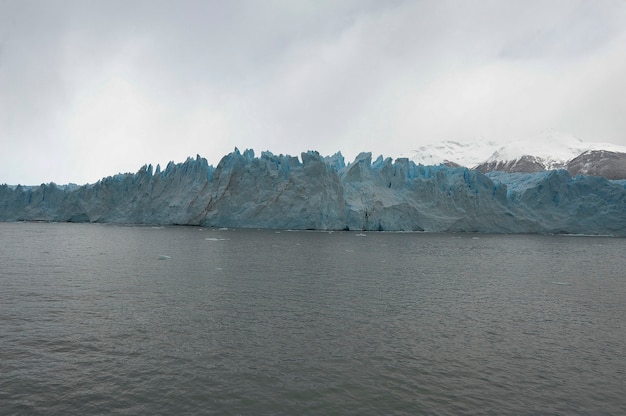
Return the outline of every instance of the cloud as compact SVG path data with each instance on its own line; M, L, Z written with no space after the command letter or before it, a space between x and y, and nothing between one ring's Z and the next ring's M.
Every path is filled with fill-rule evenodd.
M588 98L610 99L597 95L596 86L582 75L587 71L602 73L605 63L599 56L607 41L619 36L618 26L603 20L605 13L587 13L589 5L563 16L559 11L568 9L565 3L551 2L548 9L541 3L521 4L490 3L491 7L475 8L461 2L441 2L436 4L408 3L373 14L360 15L335 38L297 45L275 67L275 77L269 80L257 91L247 91L247 99L259 110L254 114L271 126L263 131L274 146L295 153L307 143L313 143L326 154L341 149L352 156L360 150L399 154L422 143L454 138L483 137L502 140L533 135L548 127L583 131L572 127L580 117L567 115ZM613 72L614 80L603 78L604 85L621 82L621 77ZM612 47L617 59L623 55L618 47ZM619 140L614 129L609 139ZM586 119L603 119L590 113Z
M569 131L591 141L602 140L625 144L622 93L624 89L626 3L617 0L491 1L301 1L213 1L172 3L168 1L8 1L0 5L0 182L16 183L65 182L92 182L120 171L134 171L145 163L162 164L199 153L214 163L235 147L295 154L312 148L328 155L340 149L350 159L363 150L395 156L426 143L442 140L481 137L496 141L532 135L548 127Z

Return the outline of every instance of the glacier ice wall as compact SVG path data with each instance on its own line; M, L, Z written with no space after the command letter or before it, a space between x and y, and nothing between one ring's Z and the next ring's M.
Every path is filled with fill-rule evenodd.
M163 172L159 167L154 171L151 165L144 166L135 174L120 174L104 178L96 183L82 186L58 186L53 183L34 187L10 187L6 185L0 186L0 220L21 220L73 222L135 223L142 224L188 224L196 213L206 205L214 169L202 158L198 157L179 164L169 163Z
M542 233L576 233L626 236L626 188L624 183L593 176L571 177L565 170L525 174L483 173L459 167L417 165L405 158L393 160L380 157L373 161L370 153L362 153L347 166L341 153L326 158L313 151L302 153L300 158L263 152L258 158L251 149L242 153L235 149L214 168L199 156L179 164L170 163L164 171L144 165L137 173L119 174L86 186L60 186L50 184L33 187L0 185L0 221L28 220L160 224L183 224L222 227L345 230L391 230L449 232Z

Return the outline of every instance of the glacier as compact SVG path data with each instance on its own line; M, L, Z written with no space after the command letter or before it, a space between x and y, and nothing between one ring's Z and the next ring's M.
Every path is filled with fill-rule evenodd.
M352 230L510 233L557 233L626 236L626 181L611 181L599 176L572 176L564 170L529 173L480 172L462 167L420 165L406 158L372 158L372 153L361 153L349 164L340 153L325 157L314 151L303 152L299 157L262 152L258 158L252 149L242 152L236 149L213 167L200 155L177 164L170 162L164 170L145 165L136 172L106 177L94 184L60 186L53 183L36 186L19 186L0 185L0 221L36 221L198 225L208 227L320 230Z

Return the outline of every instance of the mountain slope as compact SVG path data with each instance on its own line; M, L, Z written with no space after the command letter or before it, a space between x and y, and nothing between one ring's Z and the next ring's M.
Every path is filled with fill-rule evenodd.
M584 175L603 176L609 179L626 179L626 153L601 150L590 150L581 154L567 163L566 168L571 175Z

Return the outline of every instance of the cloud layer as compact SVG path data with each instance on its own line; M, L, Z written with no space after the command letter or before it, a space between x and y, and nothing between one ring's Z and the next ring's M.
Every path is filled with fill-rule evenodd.
M567 131L584 139L626 145L626 77L626 2L617 0L489 1L278 1L209 1L187 2L153 1L51 1L5 0L0 3L0 183L89 182L122 171L136 171L143 163L163 163L201 154L214 163L235 147L294 154L311 149L327 154L341 150L349 159L362 150L394 156L435 141L481 137L499 142L533 136L547 127Z

